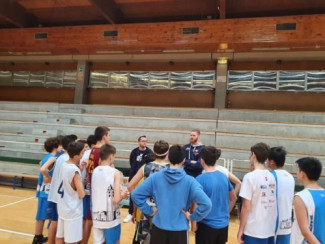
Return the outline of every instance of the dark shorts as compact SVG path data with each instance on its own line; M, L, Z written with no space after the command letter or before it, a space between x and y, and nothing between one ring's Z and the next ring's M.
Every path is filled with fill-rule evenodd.
M188 243L188 232L187 230L181 231L169 231L160 229L153 225L152 224L151 235L150 244L166 244L170 243L177 244L184 244Z
M290 244L290 234L286 234L288 235L277 235L276 238L276 242L274 243L279 244Z
M267 238L258 238L245 235L244 234L243 240L244 238L244 243L247 244L273 244L275 243L274 238L274 236Z
M50 215L50 219L53 221L58 221L58 215L57 208L57 204L53 202L49 202Z
M90 195L85 195L85 197L83 199L83 218L84 220L87 219L89 208L90 210Z
M227 242L228 240L228 226L223 228L218 229L212 228L202 223L198 223L198 228L195 234L195 236L196 244L223 244Z

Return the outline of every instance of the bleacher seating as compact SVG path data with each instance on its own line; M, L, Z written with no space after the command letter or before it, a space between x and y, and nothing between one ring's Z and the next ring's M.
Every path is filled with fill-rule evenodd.
M222 149L222 157L232 162L233 172L241 178L248 170L248 163L243 160L248 160L250 146L261 141L266 142L271 146L284 145L288 151L287 168L290 172L295 173L296 169L294 162L299 158L305 156L314 156L320 158L325 167L325 153L323 149L325 145L325 117L323 113L279 112L272 111L240 110L205 109L141 107L121 106L87 105L43 103L0 102L0 161L26 162L37 164L44 155L43 144L46 137L67 134L75 134L82 138L86 138L99 125L107 125L111 130L111 143L117 147L116 167L124 169L129 167L128 158L131 150L137 146L137 138L141 135L146 135L149 141L148 146L152 148L153 144L156 140L163 139L172 144L183 144L189 141L189 131L194 128L199 128L201 132L201 141L207 145L214 145ZM0 172L4 172L4 163L0 162ZM323 171L322 184L325 185L325 173ZM18 167L17 174L21 174Z

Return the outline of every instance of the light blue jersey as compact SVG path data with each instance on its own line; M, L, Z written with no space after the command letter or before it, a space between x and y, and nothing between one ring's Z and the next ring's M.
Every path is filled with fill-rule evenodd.
M38 180L37 187L36 197L41 198L48 198L48 193L50 189L50 183L44 183L43 180L43 176L40 172ZM41 163L41 167L51 158L56 158L57 157L50 153L47 153L43 159L42 159ZM52 178L53 171L53 167L52 169L48 171L49 174Z
M325 243L325 233L324 229L325 223L325 189L305 189L297 193L296 196L299 196L306 206L308 218L309 227L312 232L320 243ZM296 219L294 219L291 237L291 243L307 243L307 242L302 235L300 230Z

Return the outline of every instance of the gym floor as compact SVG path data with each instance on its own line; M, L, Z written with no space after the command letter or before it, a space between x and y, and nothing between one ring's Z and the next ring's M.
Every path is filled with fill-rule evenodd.
M8 186L0 186L0 244L11 244L15 243L24 244L31 244L34 234L35 222L35 218L37 207L37 199L35 196L35 190L30 189L18 188L15 190ZM121 244L131 244L134 232L134 224L130 222L131 223L122 223ZM239 224L238 216L232 216L230 221L228 243L232 244L237 243L236 237ZM121 219L122 221L127 214L127 208L121 208ZM190 232L190 244L194 244L194 234ZM47 237L47 231L46 229L48 222L46 221L43 234ZM88 242L92 244L92 236Z

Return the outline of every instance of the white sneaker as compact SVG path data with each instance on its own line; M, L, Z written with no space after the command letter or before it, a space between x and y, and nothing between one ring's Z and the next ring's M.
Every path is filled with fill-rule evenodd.
M130 214L129 214L124 218L123 222L126 223L131 221L133 216Z

